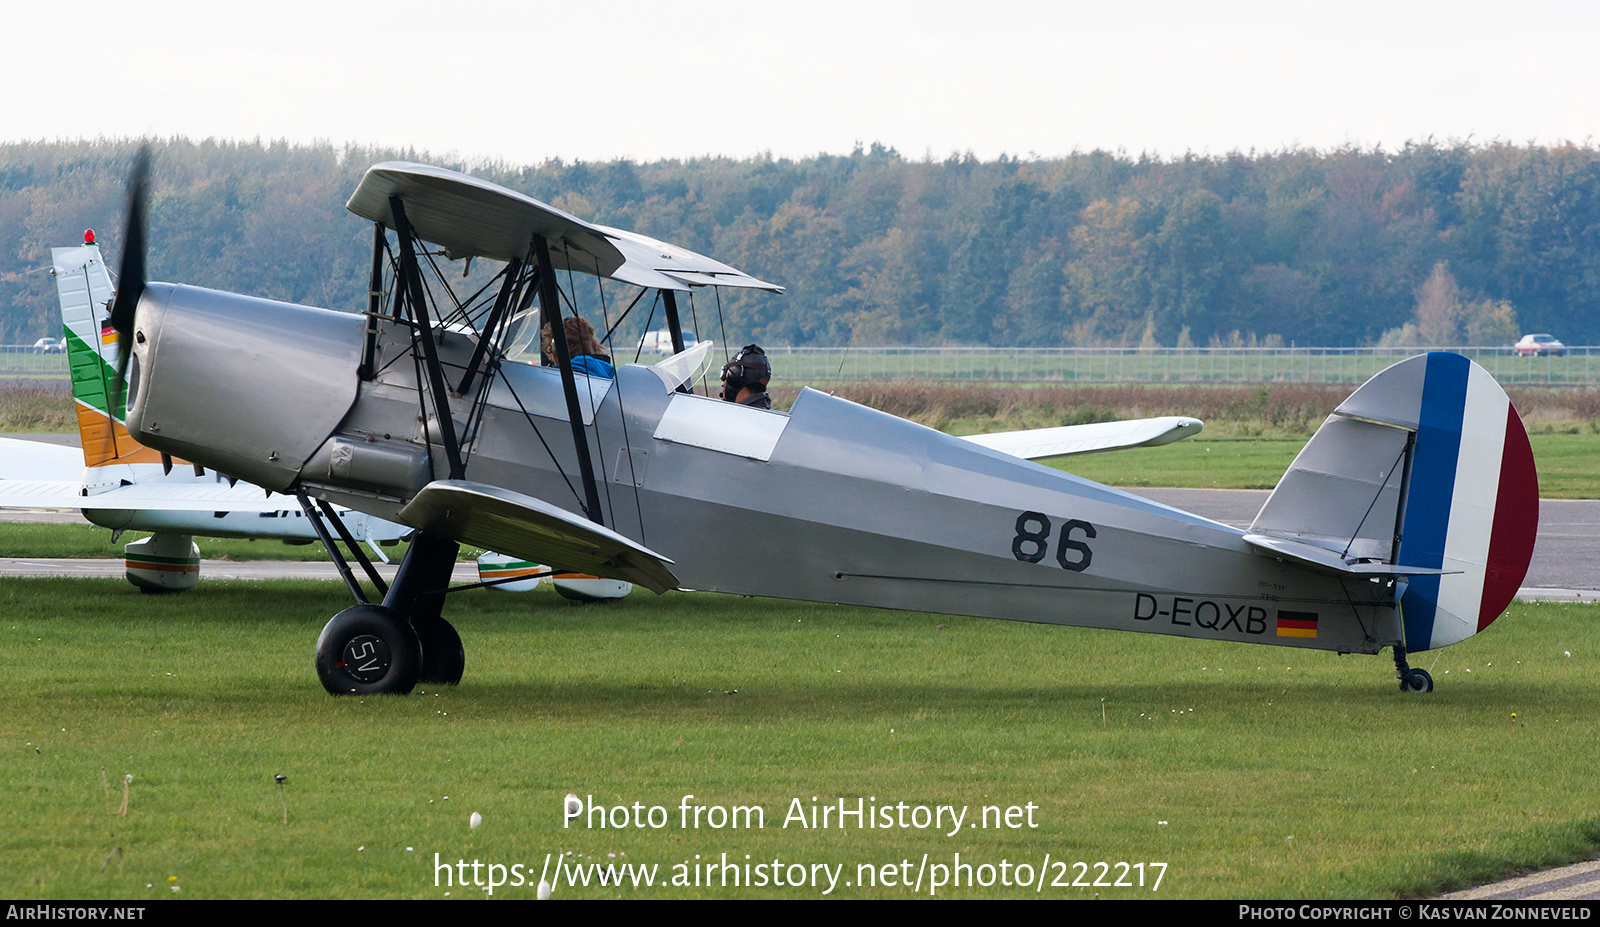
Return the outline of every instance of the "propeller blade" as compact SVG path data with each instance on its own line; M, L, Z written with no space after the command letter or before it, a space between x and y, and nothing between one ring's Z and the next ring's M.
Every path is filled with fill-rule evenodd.
M146 237L146 204L150 156L149 146L143 146L138 153L129 182L129 196L122 256L117 288L110 315L110 323L123 336L131 335L133 320L139 298L145 286Z
M122 256L116 292L111 308L109 321L118 334L117 369L109 405L113 415L120 410L123 398L123 387L131 355L134 316L146 282L146 206L151 153L148 145L142 146L136 158L129 183L129 196Z

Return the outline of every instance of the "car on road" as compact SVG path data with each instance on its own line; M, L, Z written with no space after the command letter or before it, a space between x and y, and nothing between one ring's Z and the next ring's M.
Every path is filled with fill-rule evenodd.
M1565 345L1548 333L1533 333L1525 335L1514 347L1515 353L1520 356L1563 356L1567 353Z
M641 352L668 355L673 353L672 339L669 330L662 330L646 332L641 340L640 348ZM681 332L686 350L693 347L697 344L697 338L694 331L686 329Z
M37 340L32 347L33 353L46 354L62 354L66 353L66 346L64 342L59 339L46 337Z

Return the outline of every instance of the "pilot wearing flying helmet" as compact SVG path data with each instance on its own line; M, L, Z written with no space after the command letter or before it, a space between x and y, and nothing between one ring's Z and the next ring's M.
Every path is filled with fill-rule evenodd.
M744 347L722 368L721 377L722 383L721 398L726 401L763 409L771 409L772 403L767 387L771 377L771 366L763 350L757 345L751 344Z

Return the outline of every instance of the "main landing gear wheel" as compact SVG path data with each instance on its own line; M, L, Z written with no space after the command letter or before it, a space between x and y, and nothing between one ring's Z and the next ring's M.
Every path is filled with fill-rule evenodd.
M417 629L422 648L422 663L419 681L425 683L455 685L459 683L464 671L464 648L458 632L448 621L440 617L424 623Z
M327 691L334 695L394 693L406 694L417 684L423 661L423 649L417 633L410 624L397 618L389 608L366 604L349 607L335 615L321 631L316 650L316 666L319 678Z
M1401 692L1430 693L1434 688L1434 683L1431 675L1425 670L1418 668L1410 668L1401 677L1400 684Z

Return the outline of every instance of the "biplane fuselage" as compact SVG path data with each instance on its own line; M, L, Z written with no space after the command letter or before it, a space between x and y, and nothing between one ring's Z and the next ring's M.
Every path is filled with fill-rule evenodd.
M576 378L605 525L666 557L682 588L1371 653L1402 639L1392 586L1376 578L1339 578L1263 555L1245 543L1243 531L1015 457L813 390L804 390L789 413L765 411L672 390L652 368L622 364L616 380ZM383 518L405 522L404 508L428 483L448 477L434 419L421 420L410 327L381 327L374 379L361 382L356 373L364 324L362 317L251 300L238 307L254 324L304 315L299 337L280 354L254 349L270 368L317 371L301 385L281 375L267 391L233 365L199 388L172 394L167 404L146 389L161 376L165 356L224 338L217 311L241 298L182 287L163 306L163 285L144 297L160 339L138 369L129 418L140 435L190 459L210 458L224 472L279 490L302 487L313 495ZM556 368L504 361L476 423L462 429L469 478L575 511L582 507L575 450ZM463 333L444 331L437 340L440 362L449 373L464 369L475 342ZM469 398L452 397L452 412L464 427L469 419ZM217 437L231 431L236 442L220 457ZM253 422L249 429L229 429L241 417Z
M1490 534L1514 520L1509 505L1456 523L1450 485L1474 486L1456 473L1482 470L1477 483L1525 485L1521 445L1505 436L1520 425L1491 379L1463 359L1416 358L1363 386L1301 456L1307 461L1248 533L812 390L803 390L789 413L753 409L682 391L683 370L623 364L612 381L566 371L493 357L486 385L441 397L435 383L455 384L474 363L479 335L413 318L344 314L193 288L153 283L143 292L135 324L128 426L140 442L275 490L305 493L448 538L546 562L594 555L596 561L557 564L643 583L657 590L682 588L1363 653L1433 647L1476 633L1503 609L1504 574L1485 580ZM1445 526L1427 548L1402 546L1400 525L1418 512L1442 515ZM1493 461L1468 461L1462 443L1479 413L1492 418ZM1456 452L1446 462L1431 450L1438 429L1454 429ZM1296 498L1308 502L1313 526L1285 515ZM1430 598L1401 615L1409 582Z

